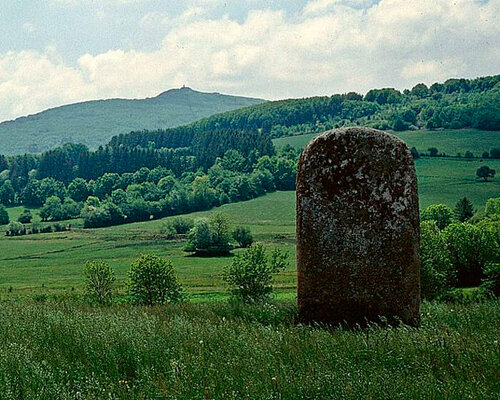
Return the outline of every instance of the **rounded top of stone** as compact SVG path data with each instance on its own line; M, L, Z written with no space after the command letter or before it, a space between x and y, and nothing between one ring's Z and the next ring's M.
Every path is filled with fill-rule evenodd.
M306 147L304 152L308 152L310 148L312 148L332 140L339 139L344 136L348 136L352 139L367 140L367 139L374 143L386 144L391 143L397 146L403 146L407 148L406 143L398 137L394 135L384 131L366 127L344 127L323 132L312 139Z

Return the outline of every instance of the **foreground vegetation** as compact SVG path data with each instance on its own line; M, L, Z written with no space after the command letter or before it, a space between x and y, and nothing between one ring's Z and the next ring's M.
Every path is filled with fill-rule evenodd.
M187 304L154 308L86 308L67 301L45 304L4 302L0 304L0 390L2 399L173 399L220 398L231 399L388 399L424 399L449 398L496 399L500 390L498 377L500 361L499 343L500 311L498 302L494 300L468 304L424 303L422 307L422 326L416 329L403 326L398 328L380 328L373 326L366 330L318 329L293 324L296 314L294 302L283 301L254 307L217 302L200 305Z

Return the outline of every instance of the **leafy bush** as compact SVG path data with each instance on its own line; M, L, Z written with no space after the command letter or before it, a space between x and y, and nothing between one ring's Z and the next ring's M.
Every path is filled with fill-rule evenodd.
M486 266L484 272L485 278L481 285L486 291L491 293L498 297L500 296L500 263L493 263Z
M178 218L173 218L170 222L171 225L177 234L184 234L188 233L188 231L194 227L194 220L190 218L182 217L176 217Z
M442 230L452 222L453 213L451 209L447 206L443 204L436 205L432 205L426 208L422 213L421 217L422 221L435 221L438 228Z
M18 222L22 223L23 224L27 224L32 222L32 218L33 218L31 211L28 209L24 209L23 211L18 218Z
M211 255L226 254L231 250L229 228L229 223L227 217L220 213L213 213L209 220L205 219L201 219L196 221L193 228L188 233L188 240L184 250L190 252L195 252L199 254Z
M166 222L168 223L163 224L161 228L160 229L160 233L168 239L174 239L177 232L176 231L170 222Z
M0 225L5 225L9 224L10 221L8 213L4 206L0 205Z
M84 267L85 285L85 293L88 299L93 303L104 305L111 304L112 300L113 284L115 280L114 273L110 265L104 262L93 261L91 262L87 262Z
M288 255L282 252L278 249L274 249L270 255L267 252L263 245L258 244L249 248L242 254L237 255L229 266L224 271L223 278L231 287L231 291L232 295L246 302L253 302L265 299L273 292L273 274L285 269L288 264L286 260Z
M462 287L467 286L475 286L479 285L483 276L483 269L486 263L490 261L494 261L498 254L498 244L492 232L487 229L481 229L480 227L467 223L455 223L448 226L443 232L444 238L447 248L450 252L453 265L457 275L457 284Z
M421 223L421 237L420 250L421 268L420 272L421 278L421 292L422 298L429 300L438 298L447 292L451 287L454 281L455 273L451 260L450 254L448 250L442 233L438 228L434 221L425 221Z
M154 255L141 255L132 265L129 275L129 292L136 303L149 306L157 304L173 303L177 303L183 300L184 296L184 292L182 286L177 280L175 275L173 266L170 260L166 260Z
M233 232L233 239L237 242L240 247L245 248L250 247L253 243L253 237L249 229L244 227L237 227Z
M23 224L22 224L18 222L11 222L8 226L7 231L7 235L10 236L21 236L26 234L26 229Z

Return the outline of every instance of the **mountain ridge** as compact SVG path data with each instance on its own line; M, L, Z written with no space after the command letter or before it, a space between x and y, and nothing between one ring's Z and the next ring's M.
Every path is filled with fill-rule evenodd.
M197 91L188 87L169 89L153 97L132 99L122 98L100 99L67 104L11 120L0 122L0 154L40 153L68 142L83 143L92 149L104 144L115 135L135 130L168 128L186 124L211 115L261 103L266 100L247 97Z

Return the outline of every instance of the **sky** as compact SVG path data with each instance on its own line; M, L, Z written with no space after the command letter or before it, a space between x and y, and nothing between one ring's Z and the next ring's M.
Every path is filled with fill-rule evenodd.
M168 89L185 85L197 90L257 97L271 100L333 94L354 91L363 93L374 87L410 88L421 81L428 84L454 77L470 78L500 73L500 0L160 0L0 0L0 122L65 104L94 99L152 97Z

